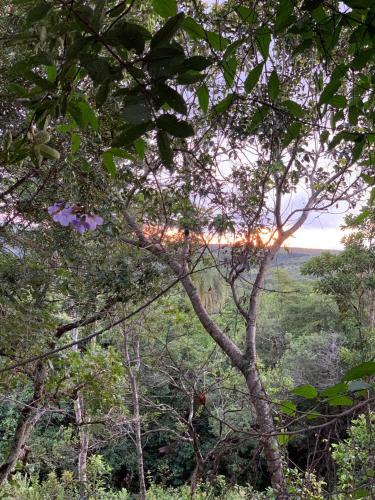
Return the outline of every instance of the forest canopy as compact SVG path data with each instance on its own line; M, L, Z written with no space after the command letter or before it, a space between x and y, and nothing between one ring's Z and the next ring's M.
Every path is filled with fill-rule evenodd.
M172 0L15 0L0 3L1 72L0 131L0 499L181 499L188 498L321 499L373 498L375 494L374 449L375 219L375 3L371 0L186 1ZM291 248L293 236L316 216L346 212L342 251L317 251Z

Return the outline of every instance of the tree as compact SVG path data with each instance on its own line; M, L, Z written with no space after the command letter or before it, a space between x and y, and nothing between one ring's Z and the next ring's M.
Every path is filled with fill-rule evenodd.
M155 2L151 16L140 3L88 2L47 2L31 6L15 5L8 12L12 31L6 53L6 77L12 76L11 85L5 80L9 122L14 115L16 96L19 114L27 119L3 131L4 189L1 196L7 203L4 227L11 225L16 214L28 223L47 223L35 204L48 202L54 218L83 232L98 222L96 211L102 204L110 222L104 235L113 245L128 244L147 251L182 284L203 327L244 376L257 417L272 484L281 499L287 496L276 426L272 417L272 406L263 387L257 363L256 327L259 301L267 269L279 248L305 221L311 211L323 211L344 200L352 206L363 189L363 176L371 175L372 158L368 146L373 140L373 84L370 71L372 60L373 5L348 1L344 10L336 2L291 2L283 0L276 5L264 1L254 9L225 3L208 14L194 1L178 14L175 2ZM215 256L218 270L226 261L222 275L232 291L233 300L247 327L237 345L219 326L205 308L190 275L208 246L201 241L210 233L224 234L226 230L235 230L237 242L233 248ZM257 268L251 291L239 285L248 266ZM107 193L101 172L91 173L99 158L113 181ZM56 190L72 171L78 180L72 183L72 189L58 189L65 198L56 198ZM60 161L59 157L70 142L71 153ZM303 191L306 198L287 210ZM138 15L148 22L149 31L139 24ZM175 242L168 235L179 228ZM223 166L232 162L227 172Z

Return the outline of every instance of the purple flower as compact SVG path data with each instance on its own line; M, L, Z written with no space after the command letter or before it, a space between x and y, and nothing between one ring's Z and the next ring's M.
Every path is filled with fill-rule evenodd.
M102 217L95 215L86 214L85 217L85 224L86 228L90 231L94 231L98 225L99 225L103 224L103 220Z
M82 234L87 230L90 231L94 231L98 225L103 224L103 219L99 215L80 213L79 207L62 202L57 202L48 208L48 212L54 221L59 223L63 226L67 226L71 224L75 230Z

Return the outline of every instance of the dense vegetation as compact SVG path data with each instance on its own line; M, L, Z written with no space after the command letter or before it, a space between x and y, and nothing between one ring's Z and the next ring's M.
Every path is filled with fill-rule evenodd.
M187 0L15 0L0 4L1 60L0 149L0 499L182 499L186 498L322 499L373 498L375 494L374 386L375 364L375 178L374 169L375 77L375 6L373 0L294 0L204 3ZM291 238L312 217L335 210L356 209L347 218L343 252L311 252L289 249Z

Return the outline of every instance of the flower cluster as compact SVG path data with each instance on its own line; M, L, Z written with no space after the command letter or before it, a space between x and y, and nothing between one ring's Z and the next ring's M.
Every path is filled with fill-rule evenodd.
M64 202L57 202L48 208L48 212L54 221L59 223L63 226L68 226L71 224L73 228L81 234L82 234L86 231L94 231L98 225L103 224L103 219L99 215L83 213L80 207L76 205L71 205Z

